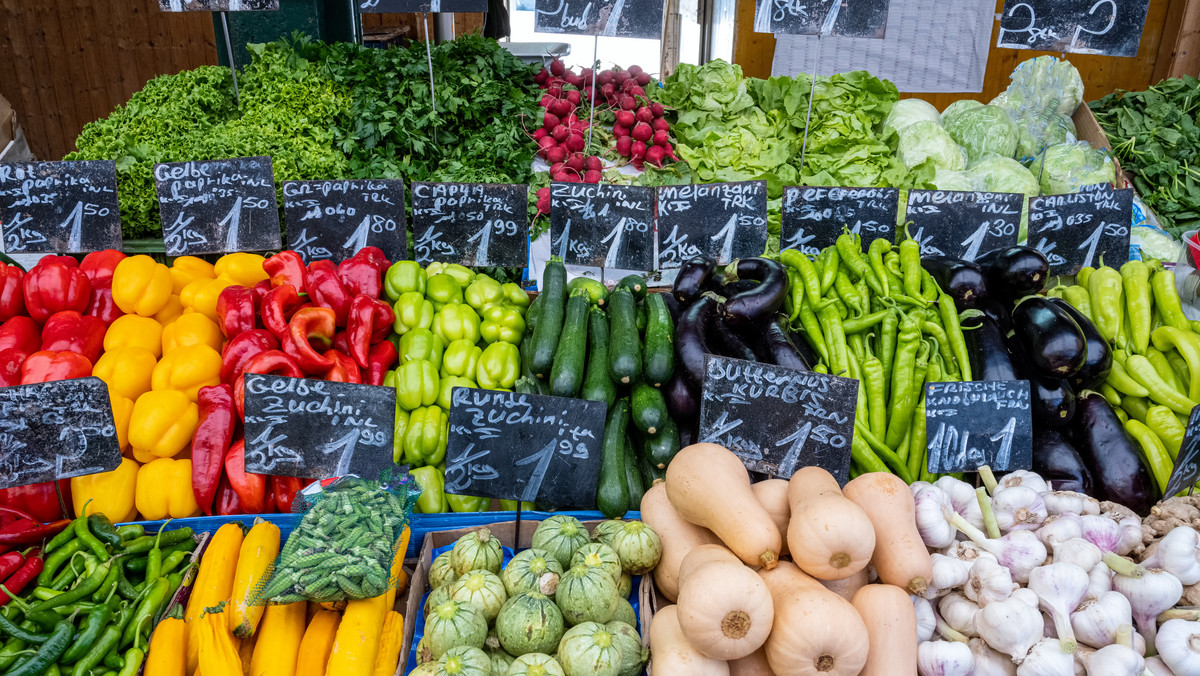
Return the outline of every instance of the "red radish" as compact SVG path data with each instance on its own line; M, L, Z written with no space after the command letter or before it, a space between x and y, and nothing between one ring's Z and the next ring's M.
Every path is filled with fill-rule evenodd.
M543 121L543 127L548 130L552 130L561 123L559 117L548 111L544 114Z
M640 141L635 141L631 147L631 151L634 158L643 158L647 151L647 147L645 143Z
M602 177L602 172L598 170L589 170L585 172L583 179L585 183L598 184Z
M537 211L539 215L544 214L549 215L551 206L550 198L546 197L545 199L539 198L537 201Z
M589 171L595 170L600 172L603 168L603 163L600 157L595 155L584 158L585 169Z
M563 96L563 90L561 86L551 86L546 90L549 95L557 100Z
M555 101L554 97L553 97L548 94L544 94L541 99L539 105L545 109Z
M635 117L638 122L649 124L653 121L653 116L651 111L648 107L644 106L636 110Z
M585 80L590 79L594 77L594 72L592 68L586 68L581 71L581 75Z
M571 90L566 93L566 100L577 107L581 101L581 95L580 91L576 90Z
M534 76L534 80L536 84L540 85L545 83L549 79L551 74L544 68Z
M658 117L651 123L654 131L669 131L670 127L669 123L663 117Z
M650 125L644 122L639 122L631 129L631 135L636 141L645 142L650 141L653 135L653 131L650 126Z
M580 176L576 174L567 174L565 178L563 179L565 182L578 183L582 182Z
M614 81L622 83L629 77L628 71L623 70L619 68L615 68L613 72L613 77Z
M602 85L600 89L602 96L606 99L610 99L614 95L615 91L614 85L610 82Z
M665 155L676 161L680 161L678 157L674 153L672 145L669 143L662 145Z
M573 171L578 172L584 171L585 164L584 159L581 153L572 153L565 161L566 166Z
M664 108L661 103L655 102L650 105L651 111L654 117L658 118L662 118L665 113Z
M552 164L563 163L567 156L567 151L563 146L559 145L549 149L546 154L546 161Z
M631 133L629 128L619 124L614 124L613 129L613 133L616 138L619 138L627 136Z
M556 104L557 110L552 111L561 118L571 115L574 111L575 107L567 98L561 98L563 99L558 99Z
M532 135L534 140L539 143L543 137L544 138L550 134L543 128L538 128Z
M630 77L636 77L645 71L639 66L635 64L630 66L627 72Z
M570 152L579 152L583 151L586 145L583 134L581 133L576 133L572 132L565 145Z
M551 131L551 135L554 141L559 144L564 143L569 135L569 129L565 126L560 124Z
M635 124L636 120L634 112L622 110L615 113L615 121L622 126L627 127L631 127Z
M621 86L621 90L628 93L632 88L638 86L635 80L631 79L628 79L623 82Z
M564 162L559 162L551 165L550 172L551 176L557 176L567 172L567 168Z
M603 85L610 83L613 79L614 75L613 71L609 70L602 70L596 77L598 84Z
M555 59L551 61L551 62L549 71L556 77L562 76L566 72L566 68L562 61Z
M624 157L630 157L632 150L632 145L633 141L631 137L627 136L623 136L618 138L617 138L615 146L618 154Z
M538 144L540 152L544 153L557 145L556 141L550 137L544 137L538 140Z
M645 159L646 162L660 168L663 164L665 153L663 147L655 145L648 148L646 152Z
M653 132L652 143L658 146L662 146L669 143L669 135L667 131L661 130Z
M637 103L633 96L625 95L621 97L620 103L620 107L625 110L632 110L637 107Z
M550 187L546 186L539 189L536 194L538 199L549 199L551 195Z
M645 96L645 91L641 86L635 85L626 90L630 95L636 97L641 97Z
M649 74L644 72L639 74L636 78L637 83L641 86L647 86L651 82L651 78Z

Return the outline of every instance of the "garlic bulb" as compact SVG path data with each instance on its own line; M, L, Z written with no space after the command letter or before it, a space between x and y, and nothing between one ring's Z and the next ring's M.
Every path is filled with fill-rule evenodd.
M1162 624L1157 633L1156 646L1160 657L1176 676L1200 676L1200 622L1191 622L1173 618Z
M1099 548L1080 537L1075 537L1059 543L1053 547L1054 563L1070 563L1089 571L1097 564L1102 562L1102 554Z
M1113 644L1091 653L1086 659L1087 676L1141 676L1145 670L1145 660L1132 649L1118 644Z
M1006 475L999 480L994 492L994 496L998 496L1010 488L1015 487L1023 487L1031 489L1038 494L1045 493L1050 491L1049 487L1043 478L1033 472L1025 470L1016 470Z
M918 596L912 595L909 597L913 604L917 622L917 630L918 642L923 642L931 640L936 626L935 614L932 605L928 600Z
M923 597L931 600L942 596L954 589L963 586L967 581L972 564L965 561L934 552L931 556L932 562L932 573Z
M974 676L1013 676L1017 675L1017 669L1009 657L992 649L982 640L978 638L972 638L968 643L974 657Z
M957 535L957 530L949 524L944 514L947 509L954 511L949 496L941 489L931 484L914 492L915 516L917 528L925 545L930 548L941 549L953 544Z
M925 641L918 646L918 671L921 676L972 676L974 667L974 659L969 646L965 643L944 641Z
M1100 514L1100 504L1096 499L1081 493L1070 491L1050 491L1042 495L1048 514L1053 515L1070 513L1081 516L1087 514Z
M1117 632L1121 627L1132 624L1132 612L1128 599L1120 593L1111 591L1101 595L1097 598L1084 600L1070 616L1071 625L1078 641L1093 648L1101 648L1116 642Z
M991 556L984 558L978 558L970 568L964 590L966 597L982 608L992 602L1006 600L1011 594L1014 587L1010 571L1001 565Z
M959 559L972 564L980 556L995 559L995 557L985 551L975 543L968 540L969 541L957 541L939 553L949 557Z
M940 599L937 607L938 613L946 624L956 631L967 637L974 637L979 635L976 626L975 619L980 609L977 605L958 593L953 593L945 596Z
M976 628L981 638L992 648L1010 656L1015 664L1021 664L1031 647L1043 638L1043 621L1039 611L1021 599L1011 599L990 603L981 609L976 618Z
M1017 669L1017 676L1074 676L1074 659L1070 653L1064 651L1058 639L1052 638L1044 638L1033 647L1025 659Z
M1072 513L1064 513L1057 515L1050 515L1036 531L1037 536L1049 549L1053 550L1060 544L1070 539L1078 539L1082 537L1082 520L1079 515Z
M1084 598L1097 598L1101 595L1112 590L1112 572L1106 564L1102 563L1098 563L1089 570L1089 586Z
M1039 608L1039 600L1038 595L1031 590L1025 587L1019 587L1014 589L1010 597L1011 598L1020 600L1034 608Z
M1047 511L1039 492L1020 483L1004 490L998 490L992 500L992 506L1001 532L1006 533L1016 530L1037 530L1047 517Z
M1075 652L1076 640L1071 627L1070 615L1078 606L1084 597L1089 582L1088 573L1083 569L1070 563L1055 563L1034 569L1030 575L1028 589L1037 595L1041 607L1051 614L1062 651L1068 654Z
M1082 537L1096 546L1103 552L1115 552L1120 548L1122 540L1121 529L1117 522L1103 515L1087 515L1081 517Z
M1047 549L1032 531L1015 530L997 539L988 539L984 533L967 522L958 514L948 514L947 517L953 525L986 551L994 555L1000 564L1009 569L1014 580L1023 584L1028 581L1028 576L1031 571L1042 564L1047 558Z
M1186 526L1177 526L1158 542L1152 555L1142 561L1143 566L1163 569L1175 576L1183 585L1188 586L1200 582L1200 535L1193 528Z
M1145 659L1146 671L1151 676L1177 676L1169 668L1161 658L1162 657L1154 656Z
M1149 569L1141 579L1117 574L1113 578L1113 589L1121 593L1129 600L1134 620L1139 632L1145 640L1149 651L1154 650L1158 614L1174 606L1182 596L1182 585L1179 580L1169 573L1160 569Z
M1106 505L1110 505L1107 511L1103 511L1101 516L1110 519L1117 525L1119 532L1119 538L1117 546L1112 551L1122 556L1126 555L1142 544L1141 519L1129 509L1122 506L1105 503L1102 508Z
M953 510L977 528L984 528L984 521L974 487L965 482L950 476L943 476L934 482L934 486L944 491L950 499Z

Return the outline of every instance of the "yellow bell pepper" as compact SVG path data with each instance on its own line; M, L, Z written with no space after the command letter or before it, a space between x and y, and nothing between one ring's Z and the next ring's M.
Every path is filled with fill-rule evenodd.
M120 465L114 471L77 477L70 479L72 498L76 517L83 516L85 503L89 514L103 513L115 522L131 521L136 518L135 497L139 466L137 462L128 458L123 458Z
M113 302L125 313L151 317L160 311L167 303L172 292L172 282L169 269L145 254L124 258L115 268L112 283Z
M183 314L184 309L178 295L172 294L161 310L153 316L156 321L165 326L174 321Z
M214 267L217 277L226 277L243 286L251 287L262 281L266 280L270 277L263 267L264 257L257 254L241 252L224 255L218 259Z
M136 347L148 350L156 359L162 355L162 325L153 319L136 315L127 314L118 318L109 326L104 338L104 348L106 352L112 351L124 347Z
M173 259L170 269L172 283L172 293L178 295L187 284L197 279L212 279L216 277L214 266L201 258L190 256L184 256Z
M223 336L217 323L200 313L196 312L190 312L179 317L173 322L164 326L162 337L163 355L169 354L177 348L195 345L205 345L219 352L222 348Z
M134 403L133 399L119 395L109 386L110 404L112 410L118 441L123 452L130 448L128 437L129 423Z
M181 290L180 297L181 303L185 309L200 313L215 321L219 318L216 311L218 297L223 289L237 283L230 279L221 277L213 279L197 279L191 282Z
M137 484L135 494L135 504L143 519L150 520L177 519L200 515L200 509L193 494L191 477L192 469L192 460L186 459L159 458L140 467L137 474Z
M158 457L173 457L190 445L198 422L198 406L185 393L177 390L157 390L142 394L135 402L130 420L129 440L134 449L150 453Z
M220 374L222 363L221 353L208 345L196 344L178 348L164 355L155 368L152 375L152 389L156 391L169 390L177 390L186 394L193 402L197 401L198 390L202 387L220 384Z
M151 389L151 376L158 362L153 354L144 348L136 347L121 347L105 352L97 361L93 368L92 375L98 377L108 385L111 391L123 397L134 400Z

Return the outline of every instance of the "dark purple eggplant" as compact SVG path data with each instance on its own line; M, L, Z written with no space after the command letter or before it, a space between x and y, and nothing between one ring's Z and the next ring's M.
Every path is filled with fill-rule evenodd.
M1043 296L1028 296L1018 303L1012 312L1013 340L1029 359L1030 373L1035 373L1047 378L1069 379L1087 362L1087 341L1082 330L1072 317L1063 309Z
M1045 256L1035 248L1024 246L1013 246L988 252L976 260L983 271L988 288L992 290L993 295L1002 295L1012 301L1040 292L1044 288L1049 272L1049 265Z
M1062 428L1074 419L1076 408L1076 392L1069 381L1034 376L1030 376L1031 406L1032 419L1036 426L1043 425L1053 428Z
M676 278L671 295L683 305L688 305L699 297L715 268L715 260L707 257L696 257L686 262L680 270Z
M700 405L698 397L681 373L677 371L663 389L664 398L672 418L678 423L696 421L699 417Z
M819 361L819 357L802 334L795 331L789 326L787 329L788 338L807 364L815 364Z
M943 291L954 299L956 307L960 310L977 308L988 296L987 284L982 269L974 263L950 257L940 256L938 257L923 257L921 261L923 268L928 271Z
M721 311L721 316L733 326L747 326L758 322L771 316L782 308L789 292L789 281L785 266L775 261L758 257L739 260L736 267L737 279L759 281L759 284L753 288L727 297ZM733 281L726 278L726 285Z
M1092 475L1095 485L1093 496L1101 500L1109 500L1128 507L1144 517L1160 497L1158 488L1152 477L1139 447L1124 429L1120 420L1100 393L1090 392L1078 398L1076 419L1072 427L1074 444Z
M1003 335L994 320L985 315L972 317L962 320L962 326L970 360L974 379L980 381L1017 380L1017 373Z
M1053 490L1066 491L1073 491L1089 495L1093 494L1093 478L1079 453L1064 436L1055 430L1035 426L1033 432L1033 470L1047 481Z
M738 295L752 290L759 286L759 282L747 279L740 279L729 282L723 285L717 293L721 296L727 298L732 298Z
M684 307L675 297L672 293L665 293L661 295L674 324L678 324L681 315L684 309Z
M683 312L676 327L675 346L677 362L688 382L693 387L699 389L703 383L705 355L713 353L708 341L709 325L718 320L717 313L718 300L709 293L704 293Z
M804 371L810 371L810 366L793 342L787 327L786 319L781 315L777 315L773 320L766 323L762 327L762 332L758 341L756 351L762 361L784 367Z
M1112 367L1113 355L1109 344L1098 331L1091 319L1062 299L1050 297L1050 301L1070 315L1082 331L1087 343L1087 358L1083 366L1071 378L1071 382L1077 391L1096 388L1105 381Z
M995 322L1001 334L1007 338L1013 331L1012 321L1009 309L997 300L989 299L980 304L978 309Z
M719 305L717 315L708 325L708 344L713 349L713 353L728 357L750 361L759 361L758 357L747 341L740 336L729 323L725 321ZM754 327L761 330L761 326Z

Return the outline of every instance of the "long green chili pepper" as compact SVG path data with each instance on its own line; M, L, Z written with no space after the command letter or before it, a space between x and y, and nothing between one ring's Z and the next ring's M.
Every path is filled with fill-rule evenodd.
M1125 308L1133 339L1133 351L1143 355L1150 342L1150 337L1153 305L1151 299L1150 269L1145 262L1138 260L1130 260L1121 266L1120 271L1125 300Z
M117 532L123 542L135 539L143 535L144 533L144 527L137 524L129 524L125 525L117 526Z
M921 298L921 290L922 268L920 258L920 246L914 239L908 238L899 243L900 262L903 280L903 289L905 294L913 298Z
M904 315L900 318L899 329L896 341L894 359L890 373L890 390L889 406L894 409L897 403L897 399L911 384L916 355L921 341L921 335L919 325L911 315ZM884 347L885 352L887 347L885 342Z
M1063 292L1063 299L1081 313L1090 319L1093 317L1091 303L1089 294L1086 287L1075 285L1064 287Z
M147 553L152 549L156 541L156 536L142 536L125 543L122 549L122 553L133 554ZM192 527L185 527L180 529L169 531L160 534L161 538L159 542L160 547L166 545L174 545L191 538L194 534Z
M190 556L189 552L178 551L168 555L164 560L160 572L160 577L168 575L185 560Z
M1181 356L1179 352L1173 351L1169 351L1164 353L1169 364L1184 386L1182 391L1188 391L1190 397L1195 381L1191 375L1191 368L1185 358ZM1173 328L1164 325L1157 328Z
M891 245L885 238L879 238L872 241L868 248L868 261L877 278L879 279L882 290L882 295L887 296L891 294L890 282L884 262L884 255L891 250Z
M99 559L105 559L110 555L102 542L91 533L89 526L87 517L79 517L74 521L73 526L77 538ZM84 510L86 513L86 504Z
M881 282L876 276L868 261L862 254L861 247L856 238L844 232L836 241L836 248L842 265L856 279L865 279L873 292L881 296L887 296L882 287Z
M1100 267L1090 274L1087 285L1093 311L1092 317L1100 334L1112 344L1123 349L1125 340L1122 326L1125 310L1123 295L1123 281L1118 271L1108 267Z
M1134 379L1125 368L1126 359L1125 353L1119 350L1113 350L1113 362L1108 376L1104 382L1123 395L1143 397L1150 397L1150 392L1142 384Z
M856 432L852 435L851 448L851 456L853 461L859 465L864 473L869 472L888 472L888 467L875 454L867 443L859 433L859 427L856 423Z
M65 528L52 538L43 549L43 559L75 538L75 534L73 528Z
M88 527L93 535L106 546L119 547L122 541L120 536L115 527L108 517L103 514L92 514L87 517L88 521Z
M837 295L848 308L850 310L854 312L855 317L860 317L864 315L865 309L863 308L859 294L848 274L844 271L839 271L835 280L835 288Z
M861 387L866 390L869 428L876 437L886 434L887 408L885 394L885 376L882 363L878 358L872 355L867 357L862 364L861 370L862 374Z
M908 483L913 481L906 464L894 451L873 435L865 425L860 425L856 420L855 431L855 439L861 438L870 453L887 466L894 473Z
M862 385L862 379L861 366L857 359L851 356L848 361L848 368L847 377L855 379L859 381L859 386L857 391L856 406L856 420L867 420L869 417L869 405L865 391Z
M922 270L922 286L920 298L927 302L936 302L940 294L940 288L930 273L926 270Z
M872 304L872 295L868 286L860 279L854 286L859 298L864 314L870 313Z
M927 408L926 391L926 385L943 380L942 368L938 360L931 360L921 387L921 392L917 406L914 411L910 428L907 463L910 476L918 478L925 463L927 440L927 427L926 412Z
M805 254L796 250L788 249L780 253L780 262L796 272L801 282L804 295L812 302L817 302L822 295L821 282L814 264Z
M100 664L106 655L111 651L117 648L121 637L122 628L117 624L112 624L105 628L100 637L91 647L85 655L76 662L73 673L78 676L85 676L95 667Z
M134 613L133 617L123 633L120 646L128 645L141 637L143 631L149 629L154 617L166 600L170 585L169 581L165 578L157 578L152 584Z
M840 258L836 247L828 247L819 254L818 260L821 264L820 279L820 296L826 295L833 286L840 264Z
M950 347L949 343L949 339L941 326L931 321L927 321L922 324L922 330L933 341L942 360L947 366L947 375L952 376L956 380L960 379L959 372L956 366L956 360Z
M894 361L900 316L899 311L893 310L882 320L880 331L880 344L879 357L884 369L885 377L893 372ZM889 396L891 390L890 381L885 382L885 397Z
M1181 378L1186 374L1188 385L1187 390L1189 398L1200 401L1200 348L1192 331L1185 331L1169 325L1156 328L1150 335L1155 348L1164 352L1175 351L1170 354L1178 353L1179 357L1185 363L1185 368L1177 371Z
M95 571L74 588L60 595L48 600L42 601L30 608L30 614L73 603L81 600L95 593L104 582L114 562L119 563L119 557L114 557L97 567Z
M1147 399L1139 397L1125 396L1121 398L1121 405L1132 418L1144 423L1146 423L1151 405ZM1171 417L1174 418L1173 412Z
M74 633L74 626L69 620L63 620L58 623L50 636L32 658L26 661L21 665L6 672L6 676L41 676L46 673L50 666L56 663L67 648Z
M94 595L95 600L103 600L107 599L115 592L118 579L121 575L122 571L122 566L113 564L110 568L108 573L103 582Z
M842 322L836 308L832 305L825 305L818 312L825 334L825 341L831 357L830 370L833 375L842 375L848 370L848 353L845 335L842 326Z
M124 658L124 665L117 676L135 676L139 671L146 656L146 653L138 647L133 647L126 651Z
M943 295L939 297L938 303L942 321L960 376L963 381L972 381L973 377L967 347L961 326L957 309L952 298L948 295Z
M87 615L82 629L62 657L63 663L74 663L83 657L107 625L112 616L113 610L106 604L100 604Z
M162 551L160 547L160 541L167 524L171 521L167 520L159 530L156 536L154 547L150 551L147 556L147 564L145 578L143 585L147 587L155 581L160 575L162 564Z
M0 650L0 669L7 669L20 659L27 644L22 640L15 638L10 638ZM33 631L37 629L37 625L30 621L26 620L19 625L24 631Z
M829 363L830 357L819 322L809 302L806 298L801 306L799 318L806 338L810 345L824 362Z
M865 359L866 353L864 336L861 334L846 335L847 344L850 351L850 355L853 360L857 360L860 364Z
M901 280L901 284L892 290L892 294L903 293L903 270L900 255L898 248L894 248L885 254L884 259L884 263L889 273L896 278Z
M58 574L60 568L76 553L84 548L84 543L77 539L72 539L46 558L42 572L38 574L37 582L38 586L49 586Z
M797 320L804 297L803 284L800 279L799 275L793 268L787 268L787 274L789 281L789 292L786 297L785 308L789 323L793 323Z
M890 448L896 448L904 438L918 397L916 391L924 381L916 381L917 360L923 351L928 359L928 347L922 340L916 321L907 316L901 322L900 334L891 381L890 414L884 444Z
M868 331L883 322L888 316L893 315L893 310L886 309L857 318L846 320L843 324L843 329L847 335L861 333Z
M1197 406L1197 402L1175 390L1159 376L1151 362L1145 357L1141 355L1131 355L1126 360L1125 367L1130 376L1147 390L1151 399L1182 415L1190 414L1192 409Z
M1178 373L1175 373L1170 363L1162 352L1152 347L1148 347L1142 354L1148 359L1161 379L1178 392L1183 393L1188 391Z
M1096 269L1090 266L1081 268L1076 274L1076 284L1086 288L1089 284L1090 276Z
M1143 455L1161 491L1165 489L1172 473L1173 467L1173 462L1166 448L1154 432L1144 424L1136 420L1130 420L1124 423L1124 428L1137 442L1143 451Z
M25 630L4 615L0 615L0 632L20 639L28 643L40 644L45 642L50 638L50 634L42 634Z
M119 595L123 598L130 601L137 599L139 595L137 590L126 578L123 569L118 576L116 588Z
M1163 267L1161 263L1155 263L1150 282L1155 305L1165 324L1179 330L1192 331L1189 321L1183 311L1179 294L1176 287L1176 280L1174 272Z

